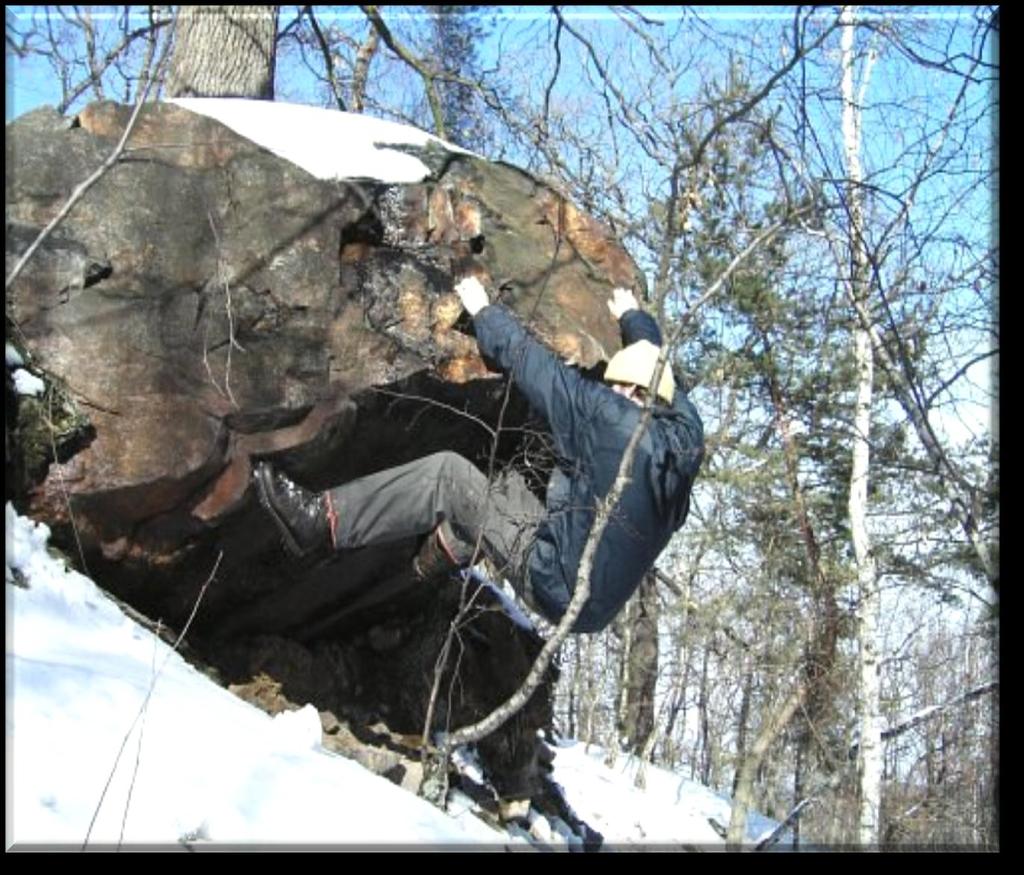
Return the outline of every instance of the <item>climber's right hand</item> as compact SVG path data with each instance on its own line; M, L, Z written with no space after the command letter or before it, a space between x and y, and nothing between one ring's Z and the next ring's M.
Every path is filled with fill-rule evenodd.
M631 290L621 287L613 288L612 297L607 303L609 309L615 319L619 320L625 312L634 309L639 309L639 304L635 296Z

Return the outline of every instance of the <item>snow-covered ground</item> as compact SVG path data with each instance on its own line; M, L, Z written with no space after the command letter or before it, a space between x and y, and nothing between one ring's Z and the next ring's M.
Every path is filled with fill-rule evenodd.
M130 619L95 584L47 551L48 529L19 515L6 505L6 660L7 848L145 846L200 850L232 846L383 848L437 847L482 850L580 849L580 842L558 822L543 822L531 811L534 838L522 830L496 831L475 816L468 804L455 804L445 813L349 760L322 749L319 718L311 706L273 718L210 681L153 634ZM656 768L648 768L646 791L633 787L636 762L622 757L614 770L603 766L603 751L569 741L555 748L554 774L575 814L604 836L607 848L686 845L723 846L707 819L728 823L729 802L705 788ZM753 816L748 830L752 840L770 830L772 822Z

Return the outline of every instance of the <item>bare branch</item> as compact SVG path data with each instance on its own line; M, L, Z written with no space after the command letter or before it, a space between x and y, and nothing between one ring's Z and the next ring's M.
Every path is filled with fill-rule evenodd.
M107 70L122 58L138 38L151 38L156 32L172 23L172 18L155 19L152 24L141 27L123 35L119 43L109 50L101 60L93 60L90 55L90 74L76 85L70 87L57 107L59 113L64 113L89 87L96 87ZM102 97L101 93L97 92L97 96Z
M556 15L556 28L553 45L555 53L555 67L550 81L545 91L543 119L545 133L548 128L548 122L550 114L550 99L560 71L562 60L560 41L560 37L563 26L563 20L560 15Z
M335 72L332 52L321 29L311 6L306 6L303 10L309 19L324 58L329 87L340 111L347 111Z
M962 377L963 377L970 368L982 362L999 355L999 349L995 348L979 354L973 357L966 362L952 375L941 383L929 396L924 403L925 409L930 409L939 395L943 393Z
M433 116L435 133L440 139L446 139L447 135L442 106L435 83L438 77L422 60L415 57L403 46L399 44L381 17L378 6L359 6L380 36L395 55L413 69L423 80L428 102Z
M580 560L575 589L565 613L551 636L542 648L525 680L509 700L476 724L462 728L444 738L443 751L480 740L499 728L526 704L539 686L554 656L570 632L590 595L590 577L598 545L626 486L630 482L633 463L637 449L651 418L656 391L671 353L677 344L685 326L696 310L720 292L728 278L747 257L800 213L811 208L806 207L761 234L739 254L710 288L680 321L668 342L662 346L641 416L625 448L617 474L607 495L597 504L594 522ZM794 712L804 696L801 691L792 706Z
M5 291L10 288L39 247L44 242L84 196L118 161L137 120L154 78L147 76L145 86L138 96L133 112L119 141L112 152L99 168L74 190L71 196L62 208L40 233L15 265L5 281ZM167 56L170 42L165 43L163 54L157 64L157 70L161 68ZM154 45L151 45L144 63L144 70L148 71L152 58Z
M878 737L883 741L898 737L919 726L942 715L946 711L959 705L965 704L988 694L995 694L999 688L999 681L992 681L980 685L941 704L924 709L912 717L902 721L882 731ZM860 746L858 741L851 746L847 754L850 760L856 759Z
M716 136L726 127L746 115L772 92L777 84L815 49L822 45L839 26L838 19L832 23L809 45L800 45L795 34L794 55L766 81L759 90L752 95L733 111L718 120L703 137L693 153L692 162L697 165L702 161L704 152Z
M371 26L370 30L365 41L357 51L353 73L352 92L353 111L362 112L364 108L366 89L370 65L378 47L380 38L377 29Z

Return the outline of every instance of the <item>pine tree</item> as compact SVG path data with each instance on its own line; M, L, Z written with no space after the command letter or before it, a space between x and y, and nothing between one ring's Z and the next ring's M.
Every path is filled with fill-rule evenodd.
M450 141L464 148L485 152L487 137L483 112L472 86L453 80L460 79L472 82L480 78L479 48L485 38L488 30L481 17L482 6L428 6L430 21L430 41L434 51L434 64L440 68L442 75L437 84L441 102L445 128Z

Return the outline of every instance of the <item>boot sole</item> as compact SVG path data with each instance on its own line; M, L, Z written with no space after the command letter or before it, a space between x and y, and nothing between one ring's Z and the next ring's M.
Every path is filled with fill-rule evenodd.
M271 486L268 481L271 475L269 467L261 463L256 469L257 496L260 503L270 516L282 537L287 551L297 558L304 558L309 551L302 550L270 499L269 494Z

